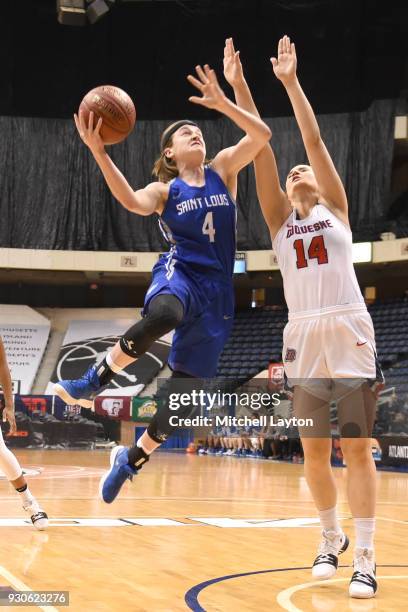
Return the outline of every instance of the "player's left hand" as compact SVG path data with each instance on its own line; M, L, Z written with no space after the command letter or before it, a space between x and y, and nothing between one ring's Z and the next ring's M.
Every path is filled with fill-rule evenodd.
M278 41L278 58L272 57L271 60L273 70L277 78L285 85L296 79L297 57L294 43L291 43L290 38L286 35Z
M235 50L234 44L232 38L228 38L225 42L223 63L224 69L224 76L226 80L233 88L242 83L244 79L243 69L240 58L240 52Z
M3 411L3 422L9 421L8 422L10 426L9 434L14 434L17 430L16 422L15 417L15 412L14 405L6 405Z
M191 96L188 100L194 103L201 105L211 109L222 111L227 99L219 84L214 70L207 65L204 66L204 70L201 66L197 65L196 70L199 79L191 75L186 76L190 83L196 87L202 94L202 97L196 96Z

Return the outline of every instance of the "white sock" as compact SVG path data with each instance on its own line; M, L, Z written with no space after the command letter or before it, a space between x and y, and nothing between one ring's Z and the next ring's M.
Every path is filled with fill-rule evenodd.
M374 549L375 518L354 518L355 538L356 536L355 546L359 548L363 548Z
M338 521L337 515L336 506L333 507L325 510L319 511L320 523L324 530L329 531L334 531L339 533L343 532Z
M148 455L152 454L152 452L156 449L150 449L150 450L145 447L142 442L141 437L137 440L136 445L136 446L140 448Z
M26 487L23 491L15 489L19 494L22 500L23 505L27 505L29 502L30 504L33 499L33 497L28 487L27 485Z

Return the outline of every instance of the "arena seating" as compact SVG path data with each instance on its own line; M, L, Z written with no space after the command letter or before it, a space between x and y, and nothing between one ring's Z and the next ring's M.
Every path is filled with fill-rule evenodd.
M400 394L408 394L408 359L399 360L391 367L386 370L386 377L387 387L394 387L396 392Z
M237 312L231 336L220 358L217 376L224 378L233 378L242 381L247 380L266 368L271 361L281 361L282 339L282 332L287 320L287 308L283 307L272 307L258 308L245 311Z
M387 369L407 357L408 358L408 299L399 299L390 301L378 302L369 308L374 324L376 335L377 352L381 365Z

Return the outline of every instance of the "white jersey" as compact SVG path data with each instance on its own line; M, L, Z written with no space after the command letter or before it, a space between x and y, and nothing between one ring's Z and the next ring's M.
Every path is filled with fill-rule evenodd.
M350 228L346 225L324 205L316 204L306 219L296 219L296 210L291 214L281 227L273 241L273 248L276 254L283 279L285 297L289 311L289 316L304 313L319 315L337 308L343 310L359 304L363 310L366 306L358 284L352 260L352 234Z

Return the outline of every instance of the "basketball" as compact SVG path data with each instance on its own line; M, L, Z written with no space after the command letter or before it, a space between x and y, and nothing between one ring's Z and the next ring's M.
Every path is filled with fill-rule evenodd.
M87 93L80 104L79 111L83 113L86 124L88 123L89 113L94 111L94 126L96 126L98 119L102 118L102 124L100 132L101 137L104 143L108 145L119 143L125 139L134 128L136 117L136 111L132 100L128 94L120 88L109 85L104 85L95 88Z

